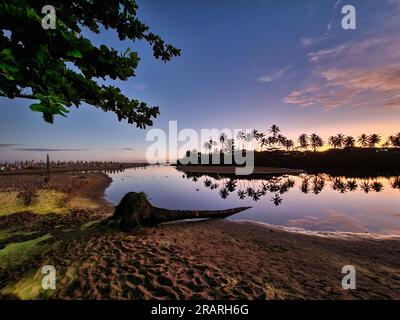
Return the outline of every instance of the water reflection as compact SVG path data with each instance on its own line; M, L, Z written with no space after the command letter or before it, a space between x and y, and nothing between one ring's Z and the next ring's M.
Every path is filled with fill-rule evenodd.
M215 177L186 174L181 177L196 183L201 181L205 188L212 190L217 190L219 195L222 199L227 199L231 194L235 194L240 200L249 199L256 202L265 197L268 196L270 200L276 207L283 203L283 195L296 187L296 182L291 176L276 176L259 179L240 179L217 176ZM335 177L325 174L302 174L298 176L300 182L298 187L301 193L318 195L322 193L324 189L328 187L332 190L342 194L354 192L358 190L366 194L373 193L379 193L385 190L383 180L386 180L388 185L393 189L400 189L400 177L382 178L384 177L366 178L357 178Z
M250 179L204 174L191 174L180 171L171 166L150 166L145 168L134 168L109 174L113 180L106 192L107 200L117 204L128 191L145 192L154 206L171 209L196 210L207 210L224 209L242 206L252 206L249 210L229 218L233 220L248 220L283 226L293 227L316 231L368 232L380 234L393 234L400 235L400 175L359 177L339 175L331 175L322 173L266 177L261 176Z

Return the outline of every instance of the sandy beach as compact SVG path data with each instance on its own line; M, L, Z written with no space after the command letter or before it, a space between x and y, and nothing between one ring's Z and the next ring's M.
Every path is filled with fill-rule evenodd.
M113 213L113 206L104 200L104 190L112 181L107 175L98 172L82 174L71 173L53 174L51 184L44 184L41 176L0 176L0 251L0 297L8 299L46 299L51 298L74 299L320 299L400 299L400 239L395 237L376 237L364 235L348 235L332 234L325 236L286 231L282 229L249 222L235 222L224 220L209 220L193 222L176 222L126 233L103 226L99 222ZM48 263L56 267L57 273L57 290L44 291L40 286L40 268ZM354 265L357 271L357 289L348 291L341 288L342 266ZM41 206L42 196L40 190L53 194L57 201L45 199L49 207ZM27 210L12 205L13 195L25 201ZM39 193L35 205L27 194L27 189L31 195Z

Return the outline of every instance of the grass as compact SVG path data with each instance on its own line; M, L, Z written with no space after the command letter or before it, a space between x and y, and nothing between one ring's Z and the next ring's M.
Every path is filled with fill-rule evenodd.
M0 268L9 269L21 266L30 261L35 257L45 252L50 246L46 243L42 243L51 238L51 235L47 234L32 240L21 242L8 244L6 247L0 250Z
M0 230L0 242L4 242L8 239L15 236L26 236L34 234L36 232L34 232L14 231L9 229L5 230Z
M28 300L35 299L39 299L40 295L45 293L45 290L41 286L41 280L43 276L40 271L35 272L31 272L29 275L6 287L1 290L3 295L10 295L19 299Z
M24 205L22 201L18 197L18 192L14 191L10 191L0 192L0 216L7 215L20 212L27 211L33 212L37 214L60 213L65 213L68 211L65 205L66 195L64 193L52 190L39 190L37 194L38 196L37 200L33 204L29 205Z
M72 209L95 209L99 208L99 205L94 201L88 198L78 197L72 197L68 202L68 207Z

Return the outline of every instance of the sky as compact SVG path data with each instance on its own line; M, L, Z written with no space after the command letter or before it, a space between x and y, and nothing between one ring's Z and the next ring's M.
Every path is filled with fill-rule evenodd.
M106 82L115 84L128 96L160 107L161 114L154 122L154 128L167 130L169 121L177 121L178 129L191 128L197 130L211 128L249 129L254 128L265 132L272 124L277 124L285 135L293 139L302 133L319 133L324 139L339 132L355 136L361 133L378 133L385 137L400 131L400 0L293 0L218 0L173 0L169 1L139 0L139 18L164 39L182 50L182 55L166 64L153 58L151 49L147 43L120 42L113 31L103 31L97 35L85 32L85 36L99 46L105 44L122 51L129 47L138 52L141 59L135 77L125 81ZM27 160L41 160L48 152L54 160L95 160L144 161L147 147L152 143L146 141L146 134L151 128L142 130L117 119L113 113L105 113L92 106L72 107L67 119L57 116L53 125L43 122L41 114L30 112L31 101L20 99L11 100L0 97L0 161ZM344 30L340 24L344 15L340 12L345 4L352 4L356 10L356 30Z

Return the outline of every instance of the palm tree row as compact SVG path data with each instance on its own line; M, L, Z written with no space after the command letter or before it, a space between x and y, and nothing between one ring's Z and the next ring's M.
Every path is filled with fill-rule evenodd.
M272 125L268 130L269 135L255 129L249 132L240 131L236 137L238 148L244 150L248 148L249 144L253 142L258 143L261 149L267 148L270 150L275 150L281 148L289 151L295 149L306 150L310 149L316 151L326 145L325 142L320 136L315 133L308 135L304 133L297 138L298 145L296 146L294 141L281 134L280 128L276 125ZM364 133L360 135L357 139L352 136L347 136L339 132L337 135L329 137L327 143L330 146L334 148L351 148L355 147L357 143L361 148L376 148L382 140L381 136L375 133L368 135ZM225 149L234 150L235 139L227 139L226 134L221 134L219 138L220 142L220 149L222 153ZM396 133L398 134L389 136L387 140L382 146L386 148L389 147L400 148L400 133ZM210 152L212 147L217 143L210 138L210 140L206 142L205 148Z

